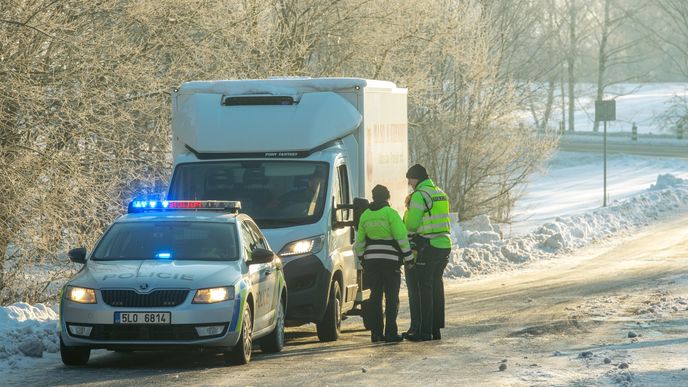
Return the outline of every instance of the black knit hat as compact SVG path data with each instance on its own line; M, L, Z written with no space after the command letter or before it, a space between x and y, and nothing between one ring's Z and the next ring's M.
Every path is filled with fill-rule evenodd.
M426 170L423 166L419 164L416 164L411 167L408 170L406 174L406 178L411 178L420 180L424 180L428 178L429 177Z
M382 185L377 185L372 189L372 193L373 201L376 202L384 202L389 200L390 198L390 193L387 187L386 187Z

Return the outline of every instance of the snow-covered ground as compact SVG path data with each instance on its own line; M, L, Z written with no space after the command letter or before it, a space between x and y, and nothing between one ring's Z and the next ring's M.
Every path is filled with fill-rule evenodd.
M524 196L517 201L513 214L513 222L510 228L505 226L505 235L523 235L561 215L574 215L601 207L603 200L603 155L592 153L558 152L550 161L545 171L531 175ZM658 175L671 174L679 178L688 179L688 159L651 157L610 154L607 159L607 190L609 203L627 198L647 190L656 180Z
M457 246L445 273L448 278L466 277L511 269L525 262L554 257L589 244L651 223L662 216L672 214L678 209L688 209L688 159L622 155L616 154L608 156L608 176L607 180L608 208L602 208L603 194L603 160L601 155L590 153L558 152L549 162L545 171L533 174L530 178L524 195L516 204L512 225L493 225L487 217L479 217L468 222L456 223L452 234Z
M628 83L611 86L607 88L604 99L616 99L616 121L608 122L608 132L631 132L632 123L636 123L639 133L665 134L670 133L660 118L671 107L673 97L688 98L688 83L649 83L637 84ZM594 114L595 84L576 84L576 97L574 118L577 131L592 131L594 124ZM552 114L554 126L561 119L560 100L558 98ZM523 116L527 124L532 124L533 120L529 113L524 112Z
M35 367L37 362L55 363L59 358L58 318L57 305L52 306L44 304L31 305L24 303L16 303L9 306L0 307L0 371L7 368L14 368Z

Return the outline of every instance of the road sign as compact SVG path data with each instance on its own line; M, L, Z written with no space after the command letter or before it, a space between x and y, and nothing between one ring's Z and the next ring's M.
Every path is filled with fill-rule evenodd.
M616 120L616 105L615 100L599 100L595 102L595 121L601 122L602 121L612 121Z
M607 121L614 121L616 118L616 105L615 100L597 100L595 103L595 122L604 122L604 164L603 181L604 189L603 206L607 207Z

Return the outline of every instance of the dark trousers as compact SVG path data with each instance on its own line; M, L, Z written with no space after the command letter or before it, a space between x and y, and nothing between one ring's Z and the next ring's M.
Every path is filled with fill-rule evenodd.
M441 249L429 247L423 250L423 255L414 269L416 271L419 296L420 321L419 332L421 336L430 336L444 327L445 319L445 309L443 279L443 273L448 261L448 257L450 253L450 249Z
M418 332L420 328L420 306L418 276L417 271L415 267L411 268L407 266L405 269L405 280L407 287L410 316L410 323L409 332Z
M365 261L365 273L371 292L367 307L368 319L372 336L384 337L392 337L398 335L397 319L399 304L400 278L400 267L398 262L384 259L371 259ZM383 313L382 302L383 294L385 299L385 312L384 314L385 320L383 324Z

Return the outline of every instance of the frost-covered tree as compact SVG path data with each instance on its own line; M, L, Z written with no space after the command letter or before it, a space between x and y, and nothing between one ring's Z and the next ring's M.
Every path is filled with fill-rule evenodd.
M246 0L231 2L169 0L163 5L151 1L16 0L0 3L0 199L0 303L16 300L39 301L54 296L55 286L77 267L69 263L64 253L73 246L92 246L95 240L136 193L162 192L171 171L169 89L191 79L259 78L284 75L347 76L389 79L410 90L411 153L414 161L426 163L464 218L485 212L506 219L518 185L551 147L531 130L512 124L518 93L512 78L504 38L489 26L491 11L479 2L376 0Z

